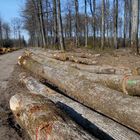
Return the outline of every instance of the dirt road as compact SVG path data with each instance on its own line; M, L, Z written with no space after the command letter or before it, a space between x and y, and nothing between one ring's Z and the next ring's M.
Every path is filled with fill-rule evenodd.
M17 61L18 57L22 54L23 50L18 50L20 51L17 51L3 55L0 56L0 88L4 88L2 89L6 88L8 81L9 78L14 69L14 67L17 63Z
M16 64L17 64L18 57L21 55L24 50L21 50L17 51L3 55L0 56L0 140L21 140L25 139L23 135L23 131L14 120L14 117L9 108L9 100L13 94L14 95L17 92L19 92L18 88L19 89L21 90L18 84L18 74L19 74L21 70L19 68Z

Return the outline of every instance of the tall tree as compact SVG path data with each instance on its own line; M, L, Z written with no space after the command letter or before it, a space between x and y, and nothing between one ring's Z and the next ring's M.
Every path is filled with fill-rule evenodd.
M92 22L93 34L93 46L95 47L96 33L96 28L95 24L96 18L96 0L89 0L90 10L92 15L92 19L93 23Z
M55 45L58 44L58 27L57 14L57 9L56 0L53 0L53 13L54 27L54 43Z
M117 50L119 48L118 45L118 0L114 0L113 4L114 2L114 46Z
M133 47L133 48L137 53L138 55L139 53L138 38L138 34L139 20L139 0L132 0L132 23L131 38L131 47Z
M38 12L40 20L41 31L42 35L43 43L43 47L46 47L46 34L44 22L43 9L42 4L42 0L37 0L38 8Z
M105 36L105 0L102 0L102 30L101 43L101 48L103 49L104 48Z
M85 0L85 47L89 46L88 45L88 21L87 8L87 0Z
M124 38L123 42L123 46L126 47L126 33L127 19L127 15L126 17L127 11L127 2L128 1L124 0L124 36L123 36Z
M129 42L131 47L131 31L132 25L131 27L132 23L131 25L132 20L131 22L132 18L132 0L129 0Z
M79 15L79 4L78 0L74 0L75 2L75 29L76 43L76 47L78 47L79 43L79 17L78 19Z
M57 0L57 4L58 14L58 18L59 32L59 37L61 50L65 50L65 46L63 32L63 27L62 23L61 10L61 5L60 0Z

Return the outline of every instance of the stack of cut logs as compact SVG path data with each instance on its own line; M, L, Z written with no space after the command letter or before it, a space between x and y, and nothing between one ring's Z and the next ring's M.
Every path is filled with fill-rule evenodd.
M15 51L19 48L0 48L0 55L3 54L14 51Z
M100 54L94 54L71 52L67 52L47 50L46 52L38 49L30 49L23 54L19 59L18 64L38 76L41 81L34 78L25 73L20 73L20 82L25 85L29 91L29 93L19 94L12 97L10 101L10 107L19 123L28 133L32 140L67 140L71 139L76 140L98 139L107 140L113 139L118 140L140 140L140 98L137 96L140 96L140 69L138 68L132 69L124 67L115 67L106 65L98 66L98 59L100 59Z

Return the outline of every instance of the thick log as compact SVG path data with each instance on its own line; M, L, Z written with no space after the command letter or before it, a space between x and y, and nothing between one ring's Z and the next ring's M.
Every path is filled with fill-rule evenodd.
M78 63L89 65L93 65L97 64L97 60L96 62L95 59L92 58L92 59L88 57L84 57L84 54L82 53L83 54L73 53L74 54L70 53L63 52L57 53L53 53L43 52L45 53L38 51L34 51L34 53L38 53L37 52L41 55L44 55L50 58L56 59L62 61L68 61ZM100 54L96 54L95 56L94 54L94 58L98 57L99 55ZM86 53L85 56L87 56Z
M107 65L100 65L102 66L94 65L88 65L76 64L72 64L71 66L80 70L86 71L91 73L102 74L112 74L123 75L127 75L125 74L130 75L132 75L132 71L128 68L120 67L115 67Z
M25 68L47 80L51 83L58 87L60 89L67 95L76 100L93 109L119 122L120 123L125 125L140 133L140 107L140 102L139 98L126 95L124 95L121 93L106 87L93 82L93 81L86 78L88 77L84 75L79 71L73 68L66 66L54 63L52 62L54 61L48 61L48 65L43 65L27 56L23 56L19 61L21 65Z
M48 55L52 56L49 54L53 54L62 55L60 54L64 55L64 54L68 56L72 56L84 58L90 58L90 59L99 57L102 55L100 54L94 54L88 53L84 52L86 53L80 52L73 52L67 51L53 50L47 50L47 49L43 51L39 49L35 50L36 49L30 49L26 51L29 51L43 55L50 56Z
M25 84L28 90L33 94L38 95L38 94L43 96L46 97L54 102L63 109L76 121L86 129L87 129L94 135L99 138L103 140L115 139L116 140L127 140L131 139L138 140L140 139L140 135L123 126L108 118L97 113L98 112L93 111L86 107L63 95L58 93L53 90L42 84L32 77L27 77L26 74L21 74L20 77L20 81L24 84ZM79 114L81 115L76 115Z
M71 139L74 140L94 140L97 139L86 132L69 118L66 114L56 107L54 103L39 96L34 96L30 94L17 94L10 99L10 107L21 126L23 126L28 133L32 140L67 140Z
M130 73L129 69L126 69L126 72L130 74L128 75L120 75L123 74L125 72L125 68L122 69L124 70L119 69L114 71L119 75L115 75L111 74L109 76L108 74L94 74L85 71L81 71L71 68L72 71L75 71L76 74L81 76L82 75L86 77L88 79L94 82L100 83L108 87L125 93L125 94L134 95L140 96L140 76L131 76ZM53 59L45 57L38 55L36 55L32 53L33 54L26 54L25 56L29 57L34 60L44 65L45 65L58 69L62 69L66 70L70 68L69 66L73 67L74 66L75 68L75 65L80 67L80 64L76 64L78 65L68 62L63 62ZM106 73L107 73L107 69L103 68L104 71L104 73L106 69ZM95 69L98 69L98 66L95 66ZM113 69L109 69L110 71ZM103 72L103 71L100 71L101 72ZM98 71L99 72L99 69Z

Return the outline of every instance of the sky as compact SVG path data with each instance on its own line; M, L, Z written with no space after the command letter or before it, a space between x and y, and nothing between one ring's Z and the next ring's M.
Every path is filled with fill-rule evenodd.
M0 0L0 17L6 22L10 23L13 18L16 17L20 17L22 8L24 7L25 0ZM28 38L28 35L26 31L22 31L24 32L22 33L27 41Z

